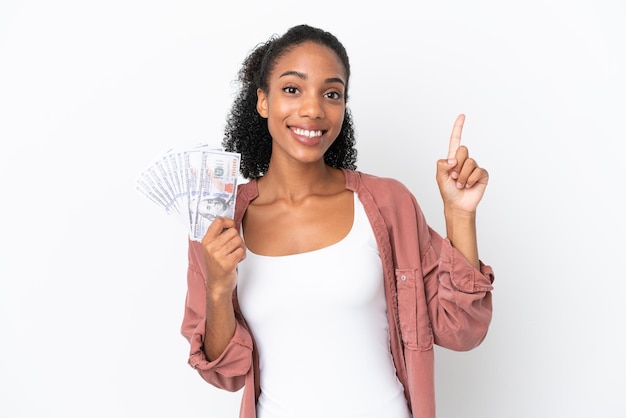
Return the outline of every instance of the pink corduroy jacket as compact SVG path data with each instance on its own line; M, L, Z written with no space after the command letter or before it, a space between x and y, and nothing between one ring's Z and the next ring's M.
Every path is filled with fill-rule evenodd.
M494 278L492 269L481 262L480 270L475 268L445 239L429 227L413 194L401 183L392 179L377 177L357 171L345 170L346 188L356 193L363 205L375 234L383 266L390 334L391 353L399 380L404 387L407 402L415 418L435 418L434 367L434 344L456 351L467 351L479 345L486 336L492 315L492 285ZM205 283L206 273L201 244L189 240L188 288L181 331L190 344L189 364L210 384L229 391L243 390L240 413L240 418L256 418L256 401L260 393L258 353L255 348L254 338L239 308L236 291L232 294L237 322L234 336L220 357L209 362L203 351L205 320ZM235 216L236 223L239 227L249 203L258 196L257 182L253 180L238 187Z

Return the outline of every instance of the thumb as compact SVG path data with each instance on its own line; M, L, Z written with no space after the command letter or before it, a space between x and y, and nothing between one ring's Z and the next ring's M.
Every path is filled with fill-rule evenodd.
M438 160L437 165L437 171L436 176L438 184L444 184L451 176L451 171L457 164L457 160L454 158L448 158L446 159L442 159Z

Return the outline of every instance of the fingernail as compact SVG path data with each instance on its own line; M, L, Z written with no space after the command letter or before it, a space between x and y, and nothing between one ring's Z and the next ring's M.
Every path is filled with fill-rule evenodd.
M459 176L459 174L458 173L453 171L451 174L451 177L456 180Z
M464 186L461 182L457 182L456 186L458 186L456 187L460 189L464 188Z
M455 159L448 159L447 161L448 165L455 165L456 161Z

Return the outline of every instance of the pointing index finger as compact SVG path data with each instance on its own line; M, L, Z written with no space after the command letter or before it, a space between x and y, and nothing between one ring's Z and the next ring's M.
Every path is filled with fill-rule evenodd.
M464 114L460 114L455 121L450 138L448 156L449 159L455 157L456 152L460 146L462 129L464 124L465 116Z

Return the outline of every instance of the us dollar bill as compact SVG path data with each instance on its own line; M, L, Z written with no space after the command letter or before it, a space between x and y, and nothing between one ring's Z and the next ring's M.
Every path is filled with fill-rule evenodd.
M155 161L140 174L136 181L136 189L161 208L167 213L176 217L187 226L190 240L201 241L211 223L218 217L234 217L236 196L240 167L240 154L200 144L183 150L171 150Z

